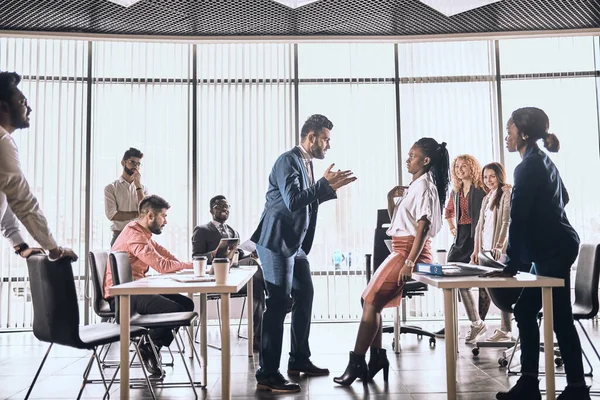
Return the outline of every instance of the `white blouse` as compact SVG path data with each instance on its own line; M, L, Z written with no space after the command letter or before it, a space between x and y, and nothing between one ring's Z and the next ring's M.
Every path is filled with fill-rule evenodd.
M430 172L424 174L411 183L405 191L402 197L397 201L391 221L391 225L387 232L388 236L416 236L418 221L425 217L430 223L430 227L427 233L427 238L432 238L441 230L442 224L442 216L437 188L434 183Z
M491 208L491 205L495 196L496 190L488 194L489 198L486 208L484 211L484 223L482 231L482 250L491 250L493 247L494 223L494 212Z

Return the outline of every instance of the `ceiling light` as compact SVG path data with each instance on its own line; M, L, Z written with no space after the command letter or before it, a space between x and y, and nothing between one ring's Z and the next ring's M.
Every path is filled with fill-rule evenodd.
M501 0L419 0L423 3L443 14L449 17L454 15L490 4L500 1Z
M300 7L304 6L308 4L315 2L319 0L272 0L274 1L281 4L294 9Z
M142 0L107 0L109 1L116 4L120 5L124 7L129 7L136 3L137 3Z

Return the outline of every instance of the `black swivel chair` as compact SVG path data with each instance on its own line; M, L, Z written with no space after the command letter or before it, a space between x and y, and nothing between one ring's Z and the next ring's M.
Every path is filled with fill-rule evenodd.
M367 283L372 275L390 253L385 241L391 239L386 232L388 228L383 226L391 223L387 209L379 209L377 212L377 223L374 235L374 244L373 255L366 254L366 269ZM423 296L428 289L426 284L412 280L405 283L403 290L402 301L413 296ZM420 339L423 335L429 337L429 342L430 346L435 346L436 342L436 338L434 333L424 330L420 326L405 325L401 325L399 334L416 334ZM394 326L383 326L383 332L388 333L394 333ZM399 351L399 345L394 339L392 345L397 354Z
M130 318L130 326L139 326L150 329L153 328L166 328L171 329L175 342L177 346L184 366L192 389L197 399L197 394L195 384L186 361L183 349L178 336L179 329L183 327L191 342L192 339L187 328L199 315L195 312L182 312L141 315L134 312L133 300L130 309L131 316ZM128 253L124 252L111 252L109 256L111 271L114 285L117 285L133 281L133 277ZM200 367L200 358L197 353L195 347L191 346L195 357ZM116 312L115 318L119 319L118 297L116 297ZM171 386L179 386L178 384L172 385L164 383L155 385L165 387ZM155 358L159 358L153 346L152 347L155 353Z
M102 323L84 326L79 326L79 308L73 273L70 261L66 259L51 262L46 255L32 255L27 260L34 319L33 324L33 332L36 338L41 341L51 343L36 373L25 398L28 399L53 345L58 344L79 349L92 350L93 354L88 363L85 370L81 387L77 399L81 398L85 386L95 358L108 396L109 391L97 352L98 347L120 341L120 325L109 323ZM135 347L137 355L141 360L137 340L148 332L143 327L131 327L130 336ZM143 369L146 383L150 391L154 394L145 370Z
M522 288L487 288L491 300L498 309L504 312L513 313L513 307L521 294ZM477 341L475 346L472 350L473 355L477 356L481 347L505 348L508 349L516 345L516 341L510 340L512 341L498 342ZM492 253L485 251L487 252L480 252L478 256L479 261L479 265L500 269L504 268L505 265L495 260L494 259ZM499 365L505 368L508 364L508 360L505 353L498 361Z
M598 359L600 361L600 355L595 347L581 321L593 319L599 311L599 299L598 295L600 271L600 244L583 244L580 249L577 266L574 286L575 298L572 307L574 320L577 321ZM593 372L593 367L584 350L583 355L590 369L586 376L592 376Z

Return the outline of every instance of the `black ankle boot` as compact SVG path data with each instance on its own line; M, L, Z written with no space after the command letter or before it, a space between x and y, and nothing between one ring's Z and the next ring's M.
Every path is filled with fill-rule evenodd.
M389 366L390 364L386 354L386 349L379 349L371 348L369 361L368 365L368 369L369 381L372 381L374 377L379 371L383 369L384 382L387 382L389 374Z
M342 376L334 378L334 382L343 386L348 386L352 384L357 378L361 378L366 384L368 376L368 371L367 366L364 355L358 355L351 351L349 354L349 362Z
M500 392L496 394L496 399L501 400L519 400L523 399L532 400L541 400L541 394L539 388L539 381L537 378L530 376L521 376L515 385L507 392Z

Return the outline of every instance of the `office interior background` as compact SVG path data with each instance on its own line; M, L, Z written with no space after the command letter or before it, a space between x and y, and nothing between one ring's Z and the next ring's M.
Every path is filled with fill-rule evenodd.
M182 260L190 260L193 226L210 221L208 200L218 193L226 196L232 206L229 224L239 231L243 242L253 233L263 208L268 174L276 157L299 142L299 128L309 115L321 112L333 121L331 148L324 161L315 162L315 175L319 175L331 164L353 170L359 181L338 191L338 200L322 205L310 260L315 284L314 321L356 321L360 314L360 295L365 286L365 255L372 252L377 209L385 208L387 190L399 183L407 184L410 178L404 167L408 149L419 138L427 135L448 143L449 155L472 154L482 165L496 160L505 164L509 177L520 160L518 154L509 154L504 147L505 124L514 108L537 105L550 116L550 128L561 140L561 152L552 155L571 197L567 212L583 243L600 241L600 191L594 171L600 171L599 140L600 38L592 32L555 31L536 36L476 37L389 39L281 40L169 40L147 36L119 38L51 36L6 32L0 34L0 70L16 71L24 76L21 87L33 109L30 128L13 134L21 153L22 166L59 243L73 248L81 256L74 268L84 321L94 319L89 300L87 250L110 248L110 223L104 214L104 186L120 176L123 151L132 146L143 151L142 180L150 192L166 198L172 205L163 234L155 238ZM0 330L30 329L32 317L25 262L16 256L7 241L0 241ZM409 300L408 319L442 319L443 307L441 293L431 289L426 296ZM433 250L450 248L451 239L446 226L432 243Z

